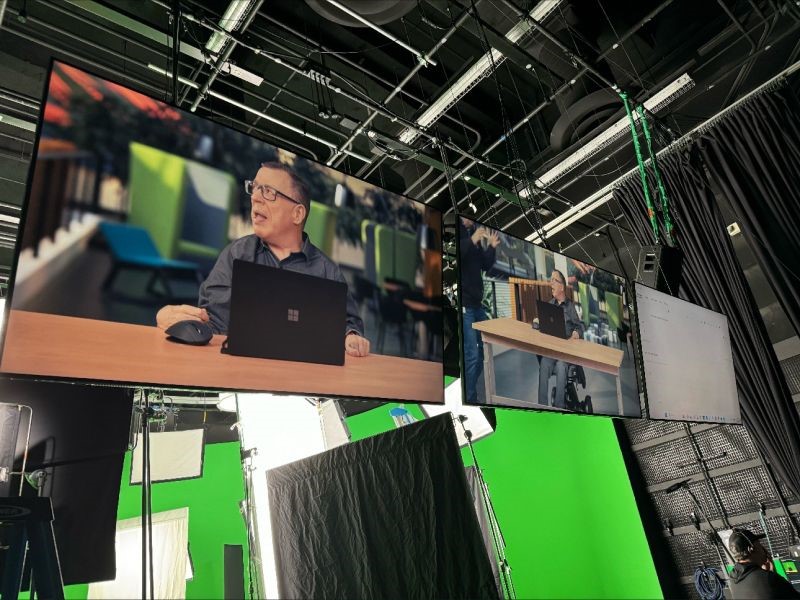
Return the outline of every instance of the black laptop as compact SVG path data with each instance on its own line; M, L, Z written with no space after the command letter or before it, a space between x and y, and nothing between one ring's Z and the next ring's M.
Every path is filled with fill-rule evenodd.
M233 269L228 336L222 351L232 355L336 365L344 365L347 287L345 283L235 259Z
M565 339L569 337L566 331L566 325L564 311L563 307L537 299L537 306L539 322L539 330L543 333Z

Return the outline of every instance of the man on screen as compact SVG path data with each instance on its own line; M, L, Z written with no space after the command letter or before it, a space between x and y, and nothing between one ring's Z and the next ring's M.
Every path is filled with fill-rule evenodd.
M159 310L156 319L159 327L165 329L177 322L192 319L208 322L215 333L227 333L229 318L233 261L237 259L289 270L346 283L338 266L314 245L303 230L310 210L310 199L306 185L289 166L277 162L262 163L254 181L245 181L245 189L251 197L251 217L254 233L236 240L223 249L207 279L201 285L198 306L182 305L168 305ZM367 356L371 344L363 335L363 322L359 316L356 303L348 291L347 304L347 323L344 340L346 353L352 356Z
M567 374L568 364L562 361L547 357L541 357L539 372L538 404L548 405L549 381L551 375L555 372L556 380L554 407L559 408L565 408L565 393L567 381ZM553 297L550 303L563 308L567 335L572 339L581 339L583 332L583 325L578 316L574 303L566 295L566 278L560 270L554 270L551 275L550 284Z
M477 226L472 220L462 217L459 220L459 230L461 285L463 312L464 372L467 403L477 404L477 383L483 369L483 347L480 332L473 328L471 324L488 319L486 313L482 306L483 294L483 281L481 272L490 270L495 261L496 248L500 243L499 235L482 226Z

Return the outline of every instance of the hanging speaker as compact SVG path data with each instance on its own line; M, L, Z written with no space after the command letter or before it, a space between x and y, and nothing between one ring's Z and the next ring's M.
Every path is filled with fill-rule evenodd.
M678 248L660 245L643 246L640 251L637 272L639 281L645 285L676 297L680 281L680 276L682 260L682 254Z

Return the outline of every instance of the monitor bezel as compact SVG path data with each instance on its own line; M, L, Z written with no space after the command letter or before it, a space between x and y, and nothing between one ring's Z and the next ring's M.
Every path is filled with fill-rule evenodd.
M22 245L27 219L34 173L38 160L38 155L44 120L44 115L55 65L62 64L79 70L91 76L120 86L184 113L255 139L275 148L380 189L425 208L429 208L439 213L439 251L444 265L444 210L403 194L396 193L345 172L326 165L318 160L295 151L288 150L269 141L246 133L228 124L193 113L122 82L120 78L108 77L98 74L98 70L90 70L71 62L51 56L40 100L40 108L37 118L34 142L26 180L25 194L21 207L11 271L9 275L6 298L3 314L4 324L0 333L0 363L6 350L7 333ZM401 398L382 398L371 396L338 396L331 394L307 393L302 390L292 391L255 390L232 387L215 387L149 382L110 380L25 373L0 372L0 377L8 379L117 387L219 393L263 393L279 396L292 396L333 397L346 399L417 404L429 403L434 404L444 403L444 325L438 334L442 347L442 361L431 361L442 366L441 400L413 400ZM443 289L438 299L444 303Z

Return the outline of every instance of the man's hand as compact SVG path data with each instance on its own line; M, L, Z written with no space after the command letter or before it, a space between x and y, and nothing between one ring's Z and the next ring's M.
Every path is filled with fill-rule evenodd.
M580 337L577 330L573 330L571 337L571 339L580 339Z
M499 234L495 232L490 232L492 233L488 233L487 237L489 244L492 248L497 248L501 242Z
M345 349L347 354L351 356L362 357L369 355L370 345L369 340L354 333L350 333L345 338Z
M487 238L489 234L485 227L478 227L471 237L472 242L474 245L478 245L482 239Z
M184 304L185 305L169 305L165 306L159 310L156 316L156 320L158 328L166 329L178 322L186 320L197 320L205 322L209 322L209 317L206 309Z

